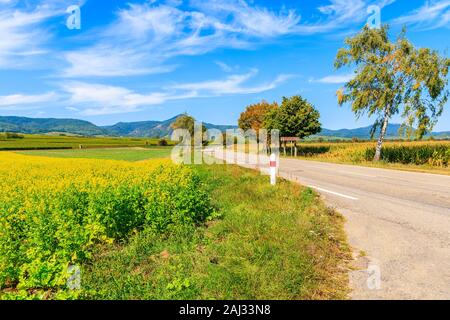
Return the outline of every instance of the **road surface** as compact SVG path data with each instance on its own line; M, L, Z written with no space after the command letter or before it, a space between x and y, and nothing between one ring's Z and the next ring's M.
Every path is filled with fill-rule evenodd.
M349 241L354 250L356 271L350 271L350 284L353 290L352 299L450 299L450 176L372 168L292 159L280 159L279 173L282 177L314 188L323 196L326 202L346 217L346 229Z

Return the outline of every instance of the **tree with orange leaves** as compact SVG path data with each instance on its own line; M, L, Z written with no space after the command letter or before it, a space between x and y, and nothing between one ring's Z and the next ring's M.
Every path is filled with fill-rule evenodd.
M265 119L265 115L270 111L274 109L278 108L278 104L275 102L271 104L264 100L255 104L249 105L243 113L241 113L238 123L239 128L245 131L250 129L254 130L259 135L259 131L262 127Z

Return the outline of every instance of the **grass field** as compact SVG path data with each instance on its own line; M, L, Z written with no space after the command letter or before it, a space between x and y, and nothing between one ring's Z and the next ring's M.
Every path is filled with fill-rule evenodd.
M120 147L138 147L157 146L159 139L149 138L126 138L104 137L85 137L69 136L47 135L23 135L24 139L10 139L0 138L0 150L23 150L46 149L74 149L72 148L79 149L80 144L84 148Z
M148 150L109 150L82 150L89 159L68 159L75 154L68 150L59 158L1 153L1 209L9 215L0 219L4 233L0 232L1 254L0 263L1 299L21 298L62 299L72 298L85 299L328 299L346 298L348 281L345 266L349 253L344 234L342 217L326 207L312 190L283 180L275 189L269 185L268 179L257 172L233 166L195 166L172 168L162 160L133 162L93 159L99 156L132 161L149 156ZM69 264L80 264L82 272L81 291L66 291L63 272ZM164 163L164 169L154 171L158 163Z
M123 160L130 161L138 161L152 159L166 158L170 156L171 152L171 147L151 147L149 148L131 148L97 149L85 149L55 150L47 150L25 151L18 152L16 153L27 155L61 158L75 158L98 159Z
M340 142L336 143L330 142L310 142L300 143L297 148L297 156L302 159L369 166L415 171L427 172L443 174L450 174L450 141L431 141L401 142L387 141L383 144L382 155L382 160L377 163L372 161L376 143L374 142ZM287 156L291 157L291 147L286 149Z

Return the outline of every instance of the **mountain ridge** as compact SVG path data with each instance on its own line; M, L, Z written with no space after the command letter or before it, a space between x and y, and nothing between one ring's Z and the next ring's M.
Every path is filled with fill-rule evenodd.
M34 118L11 116L0 116L0 132L13 132L29 134L45 134L54 132L75 134L89 136L113 136L136 137L166 137L172 133L171 125L181 114L162 121L148 120L150 121L126 122L119 122L113 125L107 126L98 126L88 121L68 118ZM313 136L314 138L323 137L329 137L345 139L357 138L360 139L370 139L371 126L352 129L344 129L334 130L323 128L320 134ZM390 139L399 138L400 124L389 124L387 131L386 138ZM229 125L217 125L209 123L203 123L207 129L217 129L221 131L237 128L237 126ZM450 131L434 132L431 135L436 138L450 138Z

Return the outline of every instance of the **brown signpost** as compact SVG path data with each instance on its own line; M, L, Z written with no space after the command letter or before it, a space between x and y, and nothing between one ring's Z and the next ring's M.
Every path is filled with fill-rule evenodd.
M284 154L286 157L286 151L287 143L290 142L291 144L291 155L297 156L297 152L296 143L301 140L300 138L296 137L281 137L281 141L283 144ZM296 151L293 151L294 150Z

